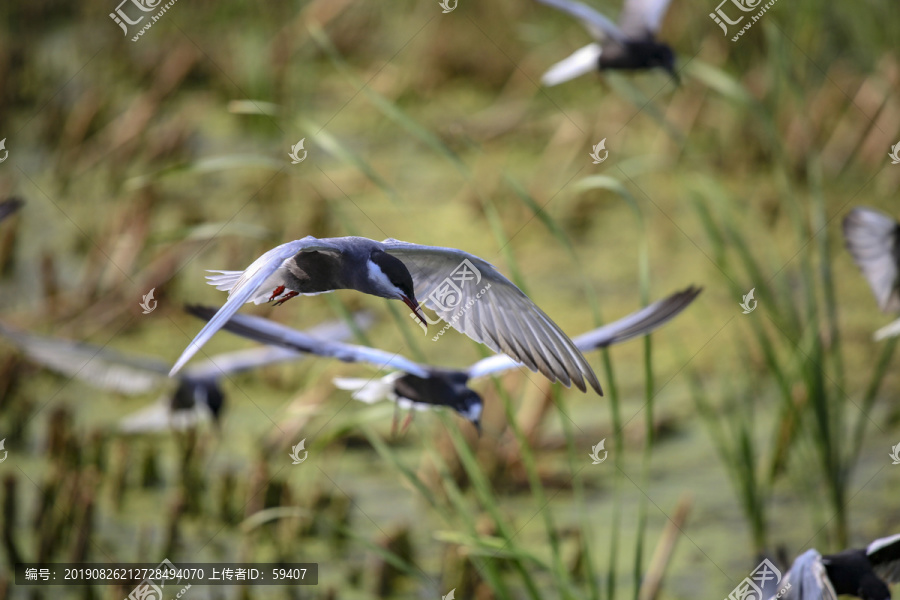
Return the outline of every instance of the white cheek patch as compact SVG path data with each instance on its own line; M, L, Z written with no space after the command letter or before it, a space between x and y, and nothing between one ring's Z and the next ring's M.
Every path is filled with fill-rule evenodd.
M385 294L396 298L402 294L401 290L391 282L378 265L371 260L367 260L368 278Z

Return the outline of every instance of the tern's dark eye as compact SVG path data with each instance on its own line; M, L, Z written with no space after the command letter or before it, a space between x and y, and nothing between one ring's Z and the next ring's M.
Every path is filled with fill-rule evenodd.
M404 280L402 279L398 280L392 279L392 283L402 291L407 297L414 298L414 293L413 284L411 278Z
M380 252L375 252L371 257L392 284L403 292L408 298L414 298L414 286L412 278L405 264L399 259L386 253Z

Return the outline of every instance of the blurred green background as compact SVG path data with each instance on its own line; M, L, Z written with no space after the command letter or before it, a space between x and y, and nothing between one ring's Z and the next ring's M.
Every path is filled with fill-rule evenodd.
M873 343L871 333L886 322L840 238L840 220L853 205L868 204L895 215L900 171L886 155L900 136L899 12L890 0L843 3L782 0L734 44L709 17L715 1L673 2L660 36L677 51L682 86L660 73L592 75L546 90L537 83L544 70L590 40L578 23L530 0L462 1L446 15L436 1L239 3L179 0L134 43L109 17L115 1L53 2L38 0L0 5L0 132L10 156L0 166L0 197L18 195L28 202L19 215L0 225L0 320L19 328L174 361L202 325L180 310L185 301L221 305L225 295L204 284L205 269L242 269L266 249L299 237L357 235L457 247L486 258L517 282L568 334L576 335L693 283L706 289L692 307L652 337L588 356L607 392L604 398L552 386L539 375L520 371L474 385L487 404L483 437L450 412L419 413L405 436L391 436L392 406L366 406L333 387L332 376L374 376L364 367L312 359L236 376L223 384L229 400L221 425L184 433L121 435L118 420L157 397L125 398L28 364L11 345L0 343L0 434L9 457L2 463L0 598L124 598L131 590L112 587L16 587L10 564L20 561L154 562L275 561L320 563L317 587L193 587L189 598L439 598L455 588L455 598L724 598L756 565L762 552L793 557L811 545L826 553L900 529L899 470L888 457L900 434L893 342ZM432 343L397 306L359 293L339 293L244 310L301 328L365 307L380 317L363 341L441 366L463 367L486 351L455 331ZM203 349L209 354L251 345L223 332ZM610 459L594 466L587 454L604 438ZM304 438L309 460L293 466L287 453ZM595 166L587 153L603 138L610 158ZM144 316L138 302L153 287L159 308ZM753 287L759 308L745 316L738 303ZM308 156L294 165L287 153L301 138ZM595 0L593 6L616 16L619 3Z

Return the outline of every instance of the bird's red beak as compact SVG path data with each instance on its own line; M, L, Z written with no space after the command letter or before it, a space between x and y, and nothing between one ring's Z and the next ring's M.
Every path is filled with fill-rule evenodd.
M408 297L404 295L400 297L406 305L410 308L418 319L427 327L428 323L423 314L420 308L416 302Z

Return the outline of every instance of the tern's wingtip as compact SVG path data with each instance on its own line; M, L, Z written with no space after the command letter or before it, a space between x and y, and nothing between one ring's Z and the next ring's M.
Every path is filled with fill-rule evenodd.
M175 375L179 372L189 359L193 356L194 352L187 353L187 350L178 360L174 365L167 376L171 377L175 377Z

